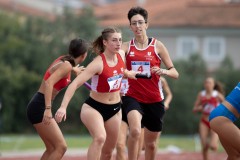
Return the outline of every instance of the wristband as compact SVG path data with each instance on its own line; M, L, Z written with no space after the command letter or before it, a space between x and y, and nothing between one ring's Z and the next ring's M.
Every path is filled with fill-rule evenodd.
M172 66L167 69L169 70L173 68L175 67L173 66Z
M46 106L45 109L51 109L51 106Z

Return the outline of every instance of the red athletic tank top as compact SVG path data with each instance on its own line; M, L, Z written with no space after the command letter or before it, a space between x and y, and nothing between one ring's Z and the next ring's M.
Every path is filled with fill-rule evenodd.
M71 81L71 74L70 72L67 76L61 79L56 83L54 84L54 88L58 91L59 91L67 86ZM56 65L61 62L61 58L64 56L60 56L62 57L57 58L50 66L47 70L45 74L43 79L46 81L51 75L50 70L54 65Z
M124 62L120 54L115 54L117 55L118 63L113 67L108 66L107 62L106 61L105 55L103 53L99 55L101 56L103 63L103 69L102 73L98 75L94 75L91 80L91 87L93 91L100 92L112 92L119 91L121 86L121 81L123 76L124 66Z
M202 91L201 92L201 98L200 100L203 107L203 113L206 114L210 114L212 110L216 108L219 104L220 103L217 97L218 93L218 91L214 90L212 93L211 97L206 97L206 91L204 90Z
M151 40L149 44L146 48L142 49L137 48L133 39L130 41L129 50L126 57L126 65L128 70L140 71L145 74L151 74L152 78L150 79L140 79L140 78L136 80L130 79L128 79L129 87L127 92L126 95L134 98L138 101L144 103L150 103L159 102L163 100L163 96L161 83L160 80L160 76L151 73L150 69L154 66L156 66L160 67L161 63L161 59L157 53L155 48L156 42L157 40L154 38L149 39Z

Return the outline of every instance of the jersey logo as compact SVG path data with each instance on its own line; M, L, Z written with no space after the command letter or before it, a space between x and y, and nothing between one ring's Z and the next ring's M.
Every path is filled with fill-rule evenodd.
M144 57L145 57L147 61L152 61L153 59L152 52L148 51Z
M118 109L118 107L113 109L114 111Z
M122 73L124 70L122 66L121 71Z
M131 58L132 57L136 55L135 54L132 50L130 53Z
M114 70L113 72L113 76L116 76L117 74L117 70Z
M240 87L236 86L234 89L240 90Z

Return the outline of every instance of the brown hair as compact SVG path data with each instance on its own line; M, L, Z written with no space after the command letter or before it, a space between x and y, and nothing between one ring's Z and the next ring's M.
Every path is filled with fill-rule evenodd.
M71 40L70 45L69 43L68 55L67 55L60 59L64 62L65 61L69 61L73 67L74 66L76 65L74 59L84 54L88 51L89 46L87 42L85 40L78 38Z
M95 40L92 44L92 48L93 50L96 54L100 54L104 52L105 48L103 42L103 40L107 40L109 38L110 34L115 33L121 33L121 31L117 28L113 27L109 27L107 28L106 28L102 31L100 36L96 39Z
M220 93L224 95L225 95L225 93L223 85L221 82L215 80L214 84L215 82L214 89L216 90Z
M205 79L205 80L209 78L213 80L214 84L214 85L213 89L218 91L220 93L224 95L225 93L223 84L220 82L215 80L215 78L211 76L207 76Z

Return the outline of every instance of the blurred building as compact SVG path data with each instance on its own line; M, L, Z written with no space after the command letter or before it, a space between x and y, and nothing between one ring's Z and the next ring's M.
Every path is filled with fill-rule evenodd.
M188 59L189 56L196 53L201 55L206 62L207 66L210 71L214 70L219 67L223 59L228 55L236 68L240 68L240 0L156 0L0 0L0 8L3 8L38 16L42 16L54 19L54 15L61 14L64 6L70 7L76 12L89 5L93 6L95 15L99 21L101 27L111 26L114 25L123 28L129 28L129 23L127 17L127 13L130 8L134 6L142 6L148 10L149 14L149 24L148 35L155 37L164 43L168 49L171 57L173 60L182 59ZM132 37L130 30L127 39Z
M75 12L79 11L83 6L84 8L85 3L81 1L77 0L0 0L0 8L3 9L16 12L19 13L24 13L29 15L42 17L52 20L57 16L55 15L60 15L63 13L65 5L66 6L72 8Z
M122 1L104 6L96 7L95 14L100 20L101 26L118 25L116 26L128 27L129 23L127 17L127 13L131 6L141 5L149 11L149 24L148 35L156 37L165 44L169 51L170 55L173 60L182 59L187 59L192 54L201 54L206 63L209 70L210 71L214 70L219 67L223 59L227 56L231 59L235 67L240 68L239 59L240 61L240 0L177 0L179 1L171 0L146 0L141 2L137 1Z

